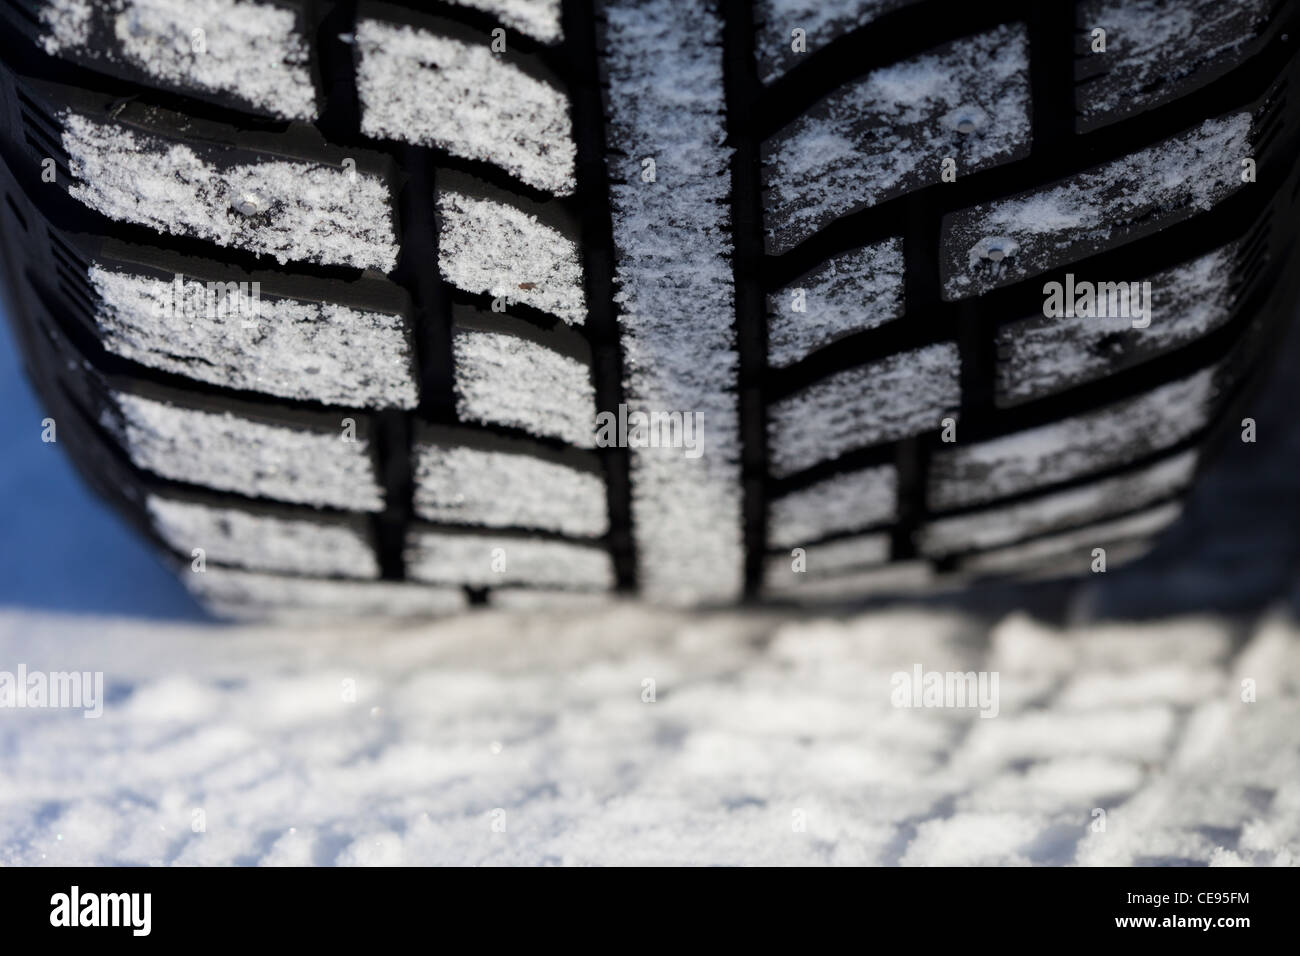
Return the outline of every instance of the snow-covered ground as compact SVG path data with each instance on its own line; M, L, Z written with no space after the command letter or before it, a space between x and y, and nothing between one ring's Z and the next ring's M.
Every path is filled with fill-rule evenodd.
M1300 857L1300 629L1293 620L1300 429L1287 425L1296 387L1283 381L1259 407L1260 443L1235 449L1198 489L1188 513L1152 562L1106 575L1069 603L1053 588L984 590L962 599L839 614L662 612L631 605L547 615L492 611L426 624L281 630L210 623L150 553L79 485L59 447L40 443L40 412L8 347L0 347L0 493L0 671L103 671L104 715L88 721L76 710L0 709L0 863L1138 863L1287 864ZM923 670L997 673L997 712L892 706L893 674ZM1039 625L1018 608L1063 609L1073 627ZM1242 700L1244 679L1254 680L1254 702Z
M12 612L0 615L0 655L35 670L103 670L107 703L98 721L72 711L15 710L0 715L0 863L748 864L1291 863L1300 860L1300 631L1280 614L1242 628L1207 616L1062 634L1013 613L990 629L969 613L916 610L879 611L840 620L756 614L688 615L624 606L573 617L486 613L435 625L291 632ZM893 707L892 674L926 670L989 671L999 675L997 712ZM1241 680L1255 680L1255 702L1242 702Z

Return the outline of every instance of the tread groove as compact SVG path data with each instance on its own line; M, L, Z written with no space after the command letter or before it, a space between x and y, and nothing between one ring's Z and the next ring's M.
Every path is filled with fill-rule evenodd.
M747 0L727 0L722 5L727 139L731 148L733 269L742 463L742 505L745 558L745 593L750 600L757 597L762 585L767 549L767 439L766 402L763 385L767 370L767 328L766 299L759 280L763 252L759 122L761 89L755 61L755 28L752 6Z

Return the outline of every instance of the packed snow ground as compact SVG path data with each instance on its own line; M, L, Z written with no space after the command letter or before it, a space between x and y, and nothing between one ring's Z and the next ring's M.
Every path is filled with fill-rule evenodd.
M70 711L0 711L0 864L737 864L784 863L889 864L1289 864L1300 860L1300 629L1279 613L1242 628L1208 616L1058 634L1015 613L989 629L968 613L903 609L837 619L735 613L695 616L624 606L563 615L487 612L440 624L292 632L6 612L0 616L0 660L39 670L104 670L107 705L98 721ZM891 676L920 664L927 670L998 671L998 716L982 719L976 710L902 709L891 705ZM1256 702L1240 700L1243 678L1256 680Z

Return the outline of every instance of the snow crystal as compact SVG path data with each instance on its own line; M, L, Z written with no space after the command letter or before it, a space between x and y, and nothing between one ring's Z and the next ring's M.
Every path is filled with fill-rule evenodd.
M478 535L412 530L408 537L407 560L408 575L416 580L445 584L467 584L472 586L519 585L582 589L614 587L612 564L608 552L599 547L525 537Z
M64 51L84 49L89 43L94 8L90 0L44 0L39 12L40 21L48 32L42 37L41 44L47 54L56 55Z
M975 444L937 451L932 459L928 497L933 509L945 509L983 502L1106 469L1170 447L1197 431L1207 420L1215 392L1214 379L1215 368L1211 367L1132 399L1117 402L1096 411Z
M219 313L207 308L207 283L190 278L182 278L182 307L176 308L173 282L91 266L88 276L100 299L94 316L108 351L144 365L217 385L290 398L351 406L414 408L418 399L413 366L414 360L403 316L349 308L339 304L260 296L256 316Z
M356 522L316 516L310 519L287 518L249 510L203 504L174 497L151 494L146 503L158 533L176 553L188 558L195 548L203 549L205 560L257 570L292 572L309 575L377 578L380 571L372 549Z
M901 240L892 239L834 257L767 298L769 318L768 363L775 367L787 366L846 335L879 326L903 315L903 261ZM795 311L795 296L802 290L802 311Z
M1008 544L1016 540L1091 522L1146 505L1183 489L1190 483L1197 460L1196 452L1188 451L1143 469L1013 505L930 521L918 534L919 547L926 555L941 555L964 550L984 549Z
M282 264L293 261L391 271L398 256L388 184L378 176L316 164L272 160L221 167L202 158L188 146L124 127L97 122L73 112L64 112L62 144L70 158L70 169L76 180L69 193L108 218L145 225L161 233L191 236L273 257ZM255 217L238 212L233 204L249 195L265 198L265 209Z
M999 355L997 382L999 404L1010 404L1050 394L1096 379L1168 351L1204 335L1228 320L1234 301L1231 282L1236 244L1231 245L1150 277L1152 297L1149 328L1133 329L1131 317L1035 317L1003 325L996 336Z
M960 367L958 349L954 343L942 343L894 355L842 371L771 405L768 425L772 472L780 478L857 448L866 447L940 428L942 417L953 415L960 399Z
M440 191L438 197L440 224L438 256L442 277L456 286L472 293L483 293L532 306L560 317L567 325L581 325L587 318L583 274L577 243L522 209L499 202L473 197L452 191Z
M559 195L570 195L575 188L574 165L575 153L567 97L562 91L508 63L485 46L453 40L410 27L364 18L357 26L356 39L359 55L357 85L362 107L362 130L368 135L441 147L456 156L494 163L530 185Z
M947 44L919 57L879 69L825 97L766 143L763 149L764 183L769 189L766 212L769 253L783 253L847 213L940 180L942 158L954 158L959 175L1004 163L1027 154L1031 134L1026 31L1022 25L1005 25L994 30ZM980 107L990 118L981 128L967 135L956 131L944 121L953 110Z
M579 361L518 337L500 333L457 330L453 337L457 410L460 419L521 428L535 435L558 438L578 447L595 447L595 392L588 367Z
M526 454L419 442L414 449L415 475L414 507L417 514L431 521L546 530L575 535L602 536L608 529L605 487L601 476Z
M361 436L350 442L343 441L342 427L320 429L259 421L229 412L213 412L117 391L112 396L117 409L107 412L107 424L119 437L134 464L163 477L225 491L295 503L363 511L380 511L384 506L384 494L376 479L370 444Z
M769 506L768 525L769 543L775 547L794 547L808 544L834 532L855 530L894 519L897 507L897 471L891 464L832 476L808 487L774 499Z
M962 210L944 217L942 263L945 298L964 299L1074 261L1143 230L1165 225L1212 206L1240 186L1240 160L1250 154L1251 115L1240 113L1206 121L1200 126L1148 148L1094 168L1060 183ZM1006 237L1014 243L1014 252L996 261L979 255L980 244L991 236Z
M743 585L739 417L735 385L737 378L729 213L731 150L722 145L726 138L720 17L711 5L701 2L619 0L607 6L608 28L603 62L608 81L610 171L618 305L627 402L634 410L697 413L706 432L705 453L695 460L653 449L630 449L633 505L640 587L654 600L686 602L735 599ZM641 181L641 160L649 156L656 161L656 182Z

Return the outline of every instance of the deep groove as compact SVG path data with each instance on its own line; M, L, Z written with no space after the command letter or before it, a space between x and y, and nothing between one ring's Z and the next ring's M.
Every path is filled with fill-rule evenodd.
M903 288L904 310L902 318L885 326L905 326L910 329L928 329L941 338L953 336L951 313L939 300L939 267L940 217L929 192L921 192L908 197L902 207L903 256L904 264ZM928 456L924 443L918 438L908 438L898 443L894 458L897 475L898 519L891 541L891 559L897 561L916 557L914 534L925 513L925 490L928 478ZM963 403L966 394L963 381Z
M763 230L758 129L760 86L755 65L753 9L749 0L724 0L723 59L728 144L731 148L731 214L740 425L742 456L742 511L744 523L745 593L750 600L758 596L762 583L767 542L767 461L766 404L763 385L767 370L767 321L765 299L759 279L763 254Z
M1027 17L1029 38L1032 138L1029 162L1041 162L1043 157L1072 157L1073 151L1063 145L1074 137L1073 121L1075 112L1073 67L1074 63L1075 0L1057 0L1046 2L1030 0Z
M566 0L562 7L563 57L570 65L569 91L577 151L575 168L577 187L573 200L580 217L587 315L584 330L592 347L592 371L597 411L616 411L623 402L623 362L614 297L615 258L609 180L606 166L605 118L602 93L595 3L591 0ZM604 471L610 530L609 539L616 584L619 591L633 592L636 587L636 557L631 504L630 459L627 448L615 447L599 449Z
M315 125L327 139L336 142L347 142L360 134L360 116L353 49L342 37L354 33L356 18L357 0L341 0L327 5L325 12L321 11L322 4L318 0L312 4L316 13L315 38L316 61L320 72L320 87L324 95L324 107Z
M372 517L372 540L382 579L393 581L406 579L405 558L406 533L411 520L414 478L411 454L413 423L411 413L393 409L381 412L371 417L376 475L384 490L384 509ZM325 107L315 125L328 140L347 143L360 134L360 115L353 48L343 37L355 33L357 6L356 0L346 0L330 5L327 13L319 18L315 33L315 49ZM409 243L418 236L419 222L407 212L408 190L404 190L398 205L399 272L407 260ZM419 345L419 301L410 285L406 285L416 303L413 320L415 327L417 381L423 386L423 358Z
M384 510L373 516L373 537L383 580L405 580L405 543L406 531L411 519L413 488L411 461L411 422L409 414L394 409L374 415L372 423L376 472L384 490Z

